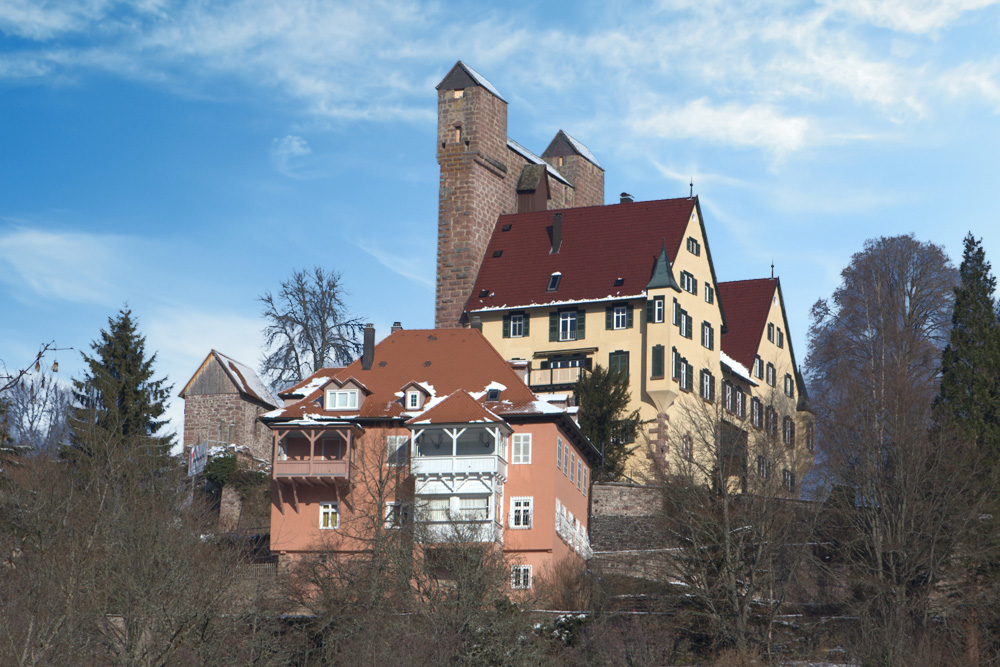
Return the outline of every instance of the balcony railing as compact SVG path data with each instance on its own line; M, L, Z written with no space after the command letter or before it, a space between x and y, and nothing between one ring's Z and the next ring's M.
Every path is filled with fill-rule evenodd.
M411 461L411 472L415 475L468 475L472 474L491 475L498 475L505 478L507 473L507 462L499 456L414 456Z
M502 541L502 525L494 520L472 521L461 521L429 522L418 519L417 522L420 527L424 541L441 543L450 542L487 542Z
M532 388L553 386L560 385L571 385L576 384L580 377L582 369L581 367L566 367L563 368L534 369L530 371L529 378L529 384Z
M349 474L349 464L347 460L310 459L279 460L274 463L274 475L276 479L299 477L336 477L347 478Z

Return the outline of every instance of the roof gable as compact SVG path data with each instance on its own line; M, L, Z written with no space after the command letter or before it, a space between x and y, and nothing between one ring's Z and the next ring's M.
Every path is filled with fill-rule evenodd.
M273 396L257 374L249 367L213 349L210 352L194 374L178 395L184 398L201 373L214 361L223 371L228 379L239 394L263 405L273 407L278 407L282 403Z
M751 368L763 335L777 285L777 279L767 278L718 283L719 299L724 306L727 320L727 331L723 335L721 341L722 350L734 360L746 367Z
M559 252L551 253L551 232L554 210L500 216L495 226L474 287L466 306L467 311L497 309L642 296L653 275L657 259L664 247L670 261L677 254L698 199L683 198L558 210L562 217L562 242ZM562 276L558 289L550 292L546 290L550 276L558 271ZM624 281L619 287L614 284L619 277Z
M507 102L495 87L484 77L459 59L437 87L438 90L458 90L478 86L483 87L503 102Z
M504 421L464 391L460 390L451 394L423 413L405 422L409 425L424 424L451 424L481 422L496 423Z
M585 159L603 171L603 167L597 160L593 153L587 147L564 131L560 129L542 155L543 158L556 157L563 157L573 155L577 155Z

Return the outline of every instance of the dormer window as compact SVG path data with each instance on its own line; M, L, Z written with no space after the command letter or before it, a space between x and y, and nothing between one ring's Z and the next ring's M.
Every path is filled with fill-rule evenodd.
M411 391L406 394L406 405L408 409L418 409L420 406L420 397L419 392Z
M623 278L618 277L614 282L614 286L618 287L619 286L623 286L624 282L624 278Z
M500 389L492 388L487 390L487 401L495 402L500 400Z
M561 272L556 272L551 274L547 287L547 291L556 291L560 283L561 277Z
M339 410L356 409L358 405L358 391L354 389L349 390L331 390L326 392L326 410Z

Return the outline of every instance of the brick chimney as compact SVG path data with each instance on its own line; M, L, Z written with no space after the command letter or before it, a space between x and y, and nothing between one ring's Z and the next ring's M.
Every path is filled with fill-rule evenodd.
M369 323L365 325L363 332L363 349L361 359L363 370L370 370L372 366L373 362L375 339L375 329L373 323Z

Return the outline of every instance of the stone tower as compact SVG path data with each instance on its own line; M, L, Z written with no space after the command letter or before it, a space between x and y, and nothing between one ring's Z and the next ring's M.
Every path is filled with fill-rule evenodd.
M509 174L507 159L507 103L486 79L459 61L438 86L438 119L437 158L440 168L438 241L435 327L448 328L460 326L464 306L474 282L494 225L500 214L515 211L515 189L504 182L517 179L519 173Z

